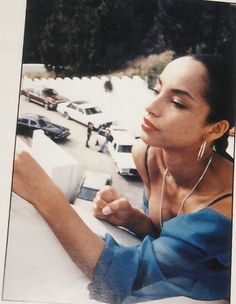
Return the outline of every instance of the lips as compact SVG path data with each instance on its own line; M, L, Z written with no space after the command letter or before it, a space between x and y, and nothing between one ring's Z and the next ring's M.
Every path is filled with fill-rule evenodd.
M143 120L143 124L142 122L141 126L144 131L150 132L154 131L158 131L158 130L148 119L144 118Z

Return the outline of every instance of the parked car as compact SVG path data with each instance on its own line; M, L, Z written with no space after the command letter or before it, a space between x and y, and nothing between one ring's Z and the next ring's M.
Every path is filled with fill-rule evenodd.
M74 101L72 102L68 102L58 105L57 110L59 112L66 118L68 119L72 119L82 124L87 125L90 121L93 125L95 130L98 130L101 125L108 126L112 125L112 120L103 113L101 109L97 106L89 102L83 101Z
M115 126L111 126L110 131L111 129L111 140L107 144L107 148L112 158L116 165L117 171L120 175L133 176L138 176L138 172L137 170L131 153L132 147L135 142L135 138L131 135L127 129ZM105 140L106 130L100 129L98 132L98 144L101 146Z
M17 125L17 131L18 133L22 133L31 131L41 129L43 130L45 134L53 140L62 140L66 138L70 135L70 131L69 129L57 124L50 122L50 120L44 116L33 114L23 114L18 118Z
M97 192L103 188L107 185L109 185L112 183L112 179L110 175L109 174L101 173L90 171L86 171L83 178L80 188L79 193L78 191L77 197L84 200L91 201L95 198Z
M45 87L34 87L36 88L22 89L20 92L20 94L26 97L29 102L34 102L38 104L42 105L47 109L56 109L58 104L69 100L66 97L59 95L57 91L51 88Z

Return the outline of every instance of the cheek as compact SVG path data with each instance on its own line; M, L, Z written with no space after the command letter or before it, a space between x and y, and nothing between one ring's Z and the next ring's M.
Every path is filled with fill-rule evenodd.
M170 134L170 132L175 136L179 138L183 137L196 138L200 138L203 131L204 122L203 124L203 122L200 118L199 116L186 113L186 115L182 115L182 117L173 117L169 116L169 119L165 121L165 125L164 129Z

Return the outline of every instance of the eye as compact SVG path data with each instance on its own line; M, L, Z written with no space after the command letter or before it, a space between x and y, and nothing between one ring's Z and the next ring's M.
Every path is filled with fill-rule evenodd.
M156 88L150 88L150 90L152 90L155 94L156 95L160 94L160 90Z
M172 100L171 101L171 102L174 106L175 107L179 109L184 109L187 107L181 103L181 102L174 99Z

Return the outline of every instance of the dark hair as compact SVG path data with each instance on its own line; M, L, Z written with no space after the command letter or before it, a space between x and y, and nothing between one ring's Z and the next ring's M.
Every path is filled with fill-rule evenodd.
M233 161L233 159L226 151L228 145L228 141L229 131L235 124L235 86L234 65L233 63L229 64L221 57L216 55L204 54L195 54L190 56L196 60L203 64L206 69L208 73L207 78L207 83L206 88L204 94L207 102L210 108L210 112L207 118L207 123L212 123L223 120L227 120L229 123L229 128L225 134L214 142L215 150L220 154L229 160Z

